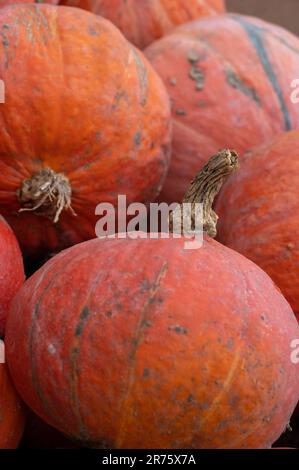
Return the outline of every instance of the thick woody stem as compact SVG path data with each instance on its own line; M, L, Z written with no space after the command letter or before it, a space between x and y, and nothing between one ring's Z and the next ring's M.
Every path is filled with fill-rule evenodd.
M72 193L70 183L67 177L61 173L56 173L49 168L44 168L33 175L31 179L25 180L22 183L21 187L17 192L18 197L21 205L19 212L30 211L42 216L47 217L55 223L59 222L59 218L62 211L67 209L71 211L73 215L76 215L71 206L71 195Z
M191 183L186 193L181 206L186 203L191 203L191 227L193 231L195 227L196 209L196 204L202 204L202 223L203 231L208 235L213 238L216 236L217 232L216 228L218 217L212 208L213 203L216 196L219 192L226 178L238 168L238 155L234 150L223 149L213 156L210 159L199 172ZM172 226L174 226L174 220L170 220ZM184 213L182 209L180 213ZM182 219L180 223L184 223Z

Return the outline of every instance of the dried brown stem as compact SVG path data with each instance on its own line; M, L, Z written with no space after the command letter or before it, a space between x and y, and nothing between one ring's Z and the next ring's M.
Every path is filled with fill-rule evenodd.
M72 194L70 183L67 177L61 173L56 173L49 168L44 168L33 175L31 179L25 180L22 183L21 187L17 193L22 208L18 212L31 211L39 215L49 218L55 223L59 222L59 218L62 211L67 209L71 211L73 215L76 215L71 206L71 192Z
M203 231L211 237L214 238L217 233L216 227L218 218L217 214L213 211L212 207L215 197L219 192L226 178L238 168L238 155L234 150L223 149L213 156L210 159L199 172L191 183L186 193L181 206L185 203L191 203L191 227L194 231L196 212L196 204L202 204L202 221ZM175 224L175 214L172 219L169 224L173 227ZM183 211L179 211L180 218ZM181 224L184 222L181 219Z

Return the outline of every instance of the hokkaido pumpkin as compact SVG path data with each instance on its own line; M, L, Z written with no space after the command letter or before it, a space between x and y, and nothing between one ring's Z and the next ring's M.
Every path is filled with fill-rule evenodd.
M7 366L4 364L0 364L0 438L0 449L16 448L18 445L21 439L24 427L25 417L24 410L9 377Z
M298 190L299 168L299 131L293 131L288 133L283 133L267 144L245 155L239 171L229 179L222 191L217 204L217 210L220 216L218 237L220 241L243 254L252 260L266 271L280 288L299 319L299 294L297 286L297 280L299 276L299 205Z
M224 12L225 9L224 0L116 0L62 0L61 4L78 7L91 11L108 19L114 23L123 33L127 39L138 47L142 49L161 37L171 30L175 26L187 22L206 15L213 15Z
M135 201L148 202L158 194L168 167L170 136L170 118L169 99L161 80L140 52L131 45L111 23L91 13L75 8L27 4L8 7L0 10L0 27L3 39L0 45L0 76L5 84L5 104L0 105L0 210L14 229L27 256L39 256L95 236L95 208L101 202L116 203L118 194L126 194L128 203Z
M241 153L274 137L278 132L299 127L299 106L295 106L290 99L292 91L291 84L298 75L299 39L284 29L255 18L231 14L199 20L178 28L169 35L153 44L146 50L146 54L162 78L169 92L173 104L174 136L172 160L169 173L160 200L171 201L180 201L191 179L208 157L220 148L230 146Z
M255 448L270 447L283 431L299 398L299 370L290 360L290 341L299 335L299 326L289 305L267 275L249 260L206 236L202 248L195 250L185 250L185 238L96 239L80 244L62 252L49 261L27 281L14 299L7 324L7 356L11 372L21 396L38 415L64 433L95 446L109 448ZM225 152L224 167L216 166L210 174L206 166L200 177L207 192L203 207L222 182L223 170L235 166L233 153ZM212 211L203 222L216 219Z
M17 240L11 229L2 217L0 215L0 338L3 337L5 324L8 311L11 300L24 281L24 272L22 256Z

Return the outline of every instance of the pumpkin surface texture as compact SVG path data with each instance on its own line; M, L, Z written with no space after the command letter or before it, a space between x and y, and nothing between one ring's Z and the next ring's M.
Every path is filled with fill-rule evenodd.
M19 392L28 405L48 423L74 438L107 448L258 448L269 447L283 432L299 398L299 383L298 368L290 360L290 342L299 335L299 328L291 308L266 274L250 261L213 240L207 238L200 250L185 252L182 239L162 240L100 240L96 239L73 247L56 256L28 280L16 296L7 324L7 356L13 378Z
M61 6L28 4L11 6L0 11L0 28L5 39L0 44L0 72L5 84L5 102L0 108L0 169L2 177L0 184L0 209L14 229L27 256L38 256L95 236L95 208L100 202L117 203L117 194L126 194L128 203L135 201L147 202L153 199L159 191L168 167L170 135L170 118L169 99L161 80L140 52L132 46L110 22L83 10Z
M11 300L24 281L25 276L24 272L22 256L17 240L11 229L2 217L0 215L0 338L3 337L5 324Z
M111 448L257 448L270 447L284 430L299 398L299 370L290 359L290 342L299 336L299 326L289 305L266 273L246 258L206 236L200 249L185 250L185 238L95 239L69 248L50 260L26 282L14 299L7 322L7 356L11 372L18 390L23 398L36 413L54 427L74 438L96 446ZM223 178L236 168L236 155L228 150L213 157L194 180L186 197L194 194L195 187L205 187L203 223L214 236L215 212L206 213L212 193L217 194Z
M25 417L23 408L9 377L7 366L4 364L0 364L0 449L16 448L18 445L22 436L24 427Z
M255 18L232 14L203 19L182 26L176 29L169 35L154 43L146 50L146 54L162 78L169 92L173 105L174 129L173 154L169 172L161 197L165 201L180 201L191 179L208 157L220 148L230 146L241 154L245 151L265 142L281 131L299 127L299 107L294 105L290 100L292 80L298 76L299 39L284 29Z
M31 0L0 0L0 8L6 6L18 3L18 4L27 3L43 3L42 1L36 0L37 1ZM57 5L59 2L59 0L47 0L45 3Z
M263 268L271 277L282 291L299 319L299 295L297 283L299 276L299 209L298 190L299 168L299 130L279 135L272 142L246 154L238 172L231 177L225 185L217 202L216 209L220 216L218 236L219 240L230 247L240 252Z
M123 33L127 38L131 42L141 49L147 46L157 39L163 36L175 26L195 19L207 15L214 15L225 10L224 0L62 0L61 4L78 7L91 11L108 19L114 23Z

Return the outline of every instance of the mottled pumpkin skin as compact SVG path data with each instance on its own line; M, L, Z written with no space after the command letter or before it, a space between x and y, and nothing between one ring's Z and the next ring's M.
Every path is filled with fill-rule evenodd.
M140 52L132 46L110 22L83 10L67 7L29 4L7 7L0 11L0 28L4 39L0 44L0 76L6 84L6 103L0 106L0 210L15 230L25 254L36 257L49 251L54 251L95 236L95 207L102 202L116 203L118 194L126 194L128 203L135 201L147 202L155 198L160 189L168 167L170 139L170 112L169 99L161 80ZM44 167L49 167L56 172L61 172L69 179L72 189L72 206L76 213L76 217L69 211L63 211L58 224L32 213L17 213L21 207L16 193L22 182Z
M17 447L21 439L23 433L25 420L25 415L24 410L13 386L9 375L7 366L4 364L0 364L0 438L0 449L11 449Z
M11 300L23 283L25 278L22 255L19 246L17 239L11 229L2 217L0 215L0 338L3 337L5 324Z
M230 177L227 183L222 190L215 209L220 216L218 228L218 237L223 243L240 252L263 268L273 279L289 302L299 320L299 293L298 289L299 267L299 207L298 190L299 168L299 130L288 133L284 133L275 138L272 142L246 154L238 172Z
M146 50L146 54L164 81L170 94L173 105L174 129L174 136L172 160L169 173L160 199L168 201L180 201L190 181L210 155L222 148L233 148L241 154L245 151L263 143L275 136L278 132L299 127L299 106L294 106L290 99L292 90L291 83L298 74L299 48L299 39L282 28L251 17L236 15L221 15L217 17L199 20L178 28L169 35L153 44Z
M6 6L18 3L18 4L27 3L43 3L43 1L35 0L0 0L0 8ZM59 0L46 0L45 3L57 5L59 2Z
M268 276L249 260L208 238L201 249L185 251L183 239L158 240L96 239L76 246L64 251L49 261L27 281L14 300L7 324L7 356L11 372L20 394L33 410L52 425L75 438L109 448L256 448L269 447L283 431L298 400L299 392L299 370L290 360L290 341L299 335L299 327L290 307Z
M114 23L123 33L127 39L138 47L142 49L163 36L176 26L193 20L202 16L211 15L224 12L225 9L224 0L62 0L61 4L78 7L91 11L108 19Z

